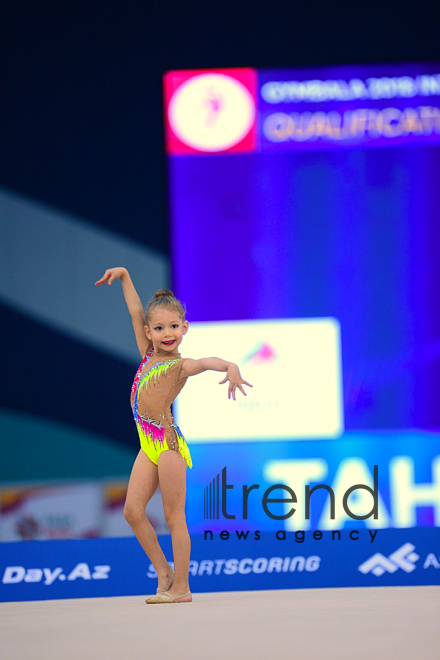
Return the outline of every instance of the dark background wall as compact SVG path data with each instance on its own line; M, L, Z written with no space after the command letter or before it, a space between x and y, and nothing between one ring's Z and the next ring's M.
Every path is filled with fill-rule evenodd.
M167 254L168 240L166 217L166 177L163 150L161 76L165 70L176 68L305 66L319 64L427 61L440 58L439 21L439 2L383 1L377 2L273 1L180 2L122 1L54 2L5 2L0 20L0 42L3 50L0 185L98 222Z

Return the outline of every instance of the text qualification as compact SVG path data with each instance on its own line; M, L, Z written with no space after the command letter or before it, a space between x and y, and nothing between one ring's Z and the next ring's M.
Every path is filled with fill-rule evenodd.
M357 142L372 141L381 138L391 139L412 136L424 138L433 135L440 135L440 108L432 106L422 106L417 108L408 107L402 110L394 107L386 108L382 110L364 108L342 112L334 111L305 112L301 113L295 112L289 114L280 112L271 114L264 120L262 128L265 138L271 143L323 141L352 144Z

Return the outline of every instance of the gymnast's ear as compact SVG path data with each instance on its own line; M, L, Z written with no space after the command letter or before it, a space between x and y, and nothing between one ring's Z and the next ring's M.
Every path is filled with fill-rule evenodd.
M183 323L183 330L182 334L186 334L188 329L188 325L189 325L187 320L186 319Z
M144 327L144 330L147 338L150 340L152 339L151 332L150 334L149 328L146 324Z

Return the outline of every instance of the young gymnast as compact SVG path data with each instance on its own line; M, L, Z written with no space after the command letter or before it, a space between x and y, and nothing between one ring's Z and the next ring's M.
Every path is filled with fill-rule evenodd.
M134 463L128 486L124 515L142 547L156 569L158 580L157 595L146 599L147 604L192 602L192 597L189 586L190 539L185 519L186 477L186 466L192 467L191 455L184 437L172 417L170 406L184 385L188 377L210 370L226 372L226 376L219 384L229 381L228 398L235 400L235 392L237 388L246 396L243 385L253 386L242 379L237 365L215 357L199 359L181 358L178 348L188 329L188 322L185 318L185 310L169 289L158 290L144 312L143 307L126 268L118 267L106 270L102 278L94 284L110 284L119 277L131 317L138 347L143 358L135 376L131 393L131 406L139 435L141 448ZM174 571L170 567L158 542L157 536L145 513L146 506L160 483L165 518L171 532L174 561Z

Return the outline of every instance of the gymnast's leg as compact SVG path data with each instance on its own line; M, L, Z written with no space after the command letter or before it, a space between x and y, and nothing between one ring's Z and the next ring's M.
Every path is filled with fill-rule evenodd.
M159 544L156 533L148 519L145 512L147 504L157 489L159 483L158 474L158 468L141 448L133 466L128 487L124 511L124 517L132 528L139 542L156 570L158 578L158 588L166 589L172 571Z
M176 450L166 450L159 455L158 464L159 479L164 509L165 518L171 532L174 560L175 579L173 585L168 591L174 598L189 591L188 579L191 543L186 523L185 510L186 486L186 475L187 465L183 457Z

